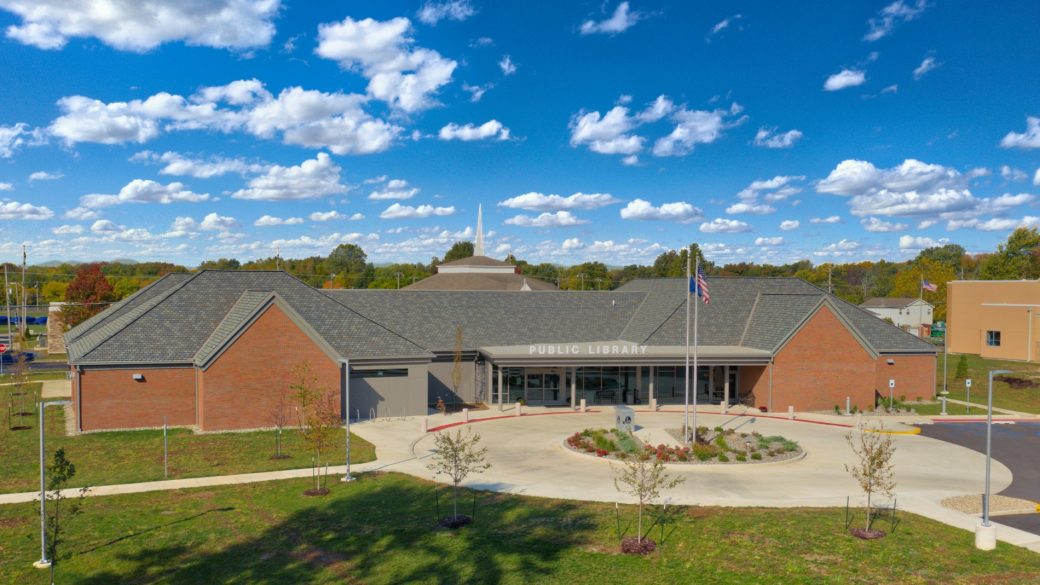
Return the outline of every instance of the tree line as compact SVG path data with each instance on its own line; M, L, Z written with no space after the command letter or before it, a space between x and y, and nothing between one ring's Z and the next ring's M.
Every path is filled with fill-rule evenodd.
M697 243L660 254L650 265L632 264L614 268L602 260L567 266L551 263L532 263L509 254L505 260L518 265L524 275L550 282L564 290L610 290L636 278L684 277L688 258L699 258L707 274L714 276L773 277L799 277L856 305L871 297L922 297L936 306L935 319L945 320L946 282L957 279L1040 279L1040 232L1035 228L1018 228L991 253L969 254L961 245L951 244L924 249L909 261L893 262L884 260L817 264L804 260L778 265L747 262L719 263L706 259ZM284 270L312 286L323 288L401 288L434 274L438 265L474 255L473 242L456 242L442 258L434 257L428 262L373 265L360 245L340 244L327 255L294 259L273 257L243 262L227 258L206 261L194 268L166 262L113 262L86 264L35 265L27 268L24 300L19 300L16 287L11 304L35 304L33 295L38 294L39 302L64 301L80 305L83 309L70 309L70 320L79 321L168 273L201 270ZM922 279L936 285L937 292L921 291ZM9 274L20 276L21 266L7 264Z

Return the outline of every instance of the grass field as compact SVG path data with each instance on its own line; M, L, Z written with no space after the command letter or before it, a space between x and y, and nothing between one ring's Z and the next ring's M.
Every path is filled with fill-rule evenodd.
M965 355L968 368L968 378L972 378L971 402L977 404L985 404L987 397L987 374L989 370L1006 369L1014 372L1013 376L1038 381L1037 388L1013 388L1000 381L994 381L994 406L1029 413L1040 413L1040 368L1035 364L1013 361L991 360L971 355ZM948 356L947 375L947 388L949 392L949 398L966 400L966 389L964 379L955 378L957 364L961 356L952 354ZM943 356L940 351L937 361L937 392L942 390L943 370Z
M642 558L618 555L614 505L479 493L475 524L453 533L437 527L433 484L405 476L370 474L353 483L331 485L332 494L322 498L302 497L307 480L87 499L83 514L72 521L58 567L58 583L98 584L127 583L199 584L400 583L566 583L570 584L651 583L1003 583L1021 585L1040 582L1040 556L1001 542L995 552L976 551L972 533L909 514L900 514L895 532L878 541L861 541L844 532L844 509L681 508L658 554ZM38 523L32 505L0 506L0 583L46 583L44 572L30 567L38 557ZM622 527L632 534L635 508L622 506ZM447 514L447 490L442 485L441 514ZM473 492L462 491L462 499L469 512Z
M987 409L974 406L969 408L963 405L948 403L947 408L947 412L949 416L980 415L986 415ZM919 415L930 416L937 416L941 414L942 408L940 403L936 403L918 404L909 404L907 405L915 410Z
M235 433L197 434L185 429L170 429L169 434L169 479L243 473L309 467L312 458L296 430L286 430L282 436L283 452L289 454L290 458L274 460L270 458L275 452L275 431L263 431ZM51 406L46 413L46 430L48 452L64 447L69 458L76 463L79 472L74 481L74 486L115 484L163 479L163 438L161 430L93 433L70 437L66 436L63 408ZM8 395L13 387L0 387L0 466L0 494L38 489L38 415L14 418L20 424L30 429L11 431L7 423ZM375 459L374 446L352 434L352 462L360 463ZM344 449L335 447L329 454L332 466L344 463ZM340 429L334 445L343 445L345 436Z

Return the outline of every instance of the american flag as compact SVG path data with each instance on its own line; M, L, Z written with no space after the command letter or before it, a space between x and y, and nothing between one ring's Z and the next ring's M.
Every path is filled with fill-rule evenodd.
M704 304L710 304L710 297L708 285L706 281L706 276L701 266L698 266L697 269L695 291L703 300Z
M926 280L922 280L922 288L927 291L932 292L937 292L938 289L937 285L933 284Z

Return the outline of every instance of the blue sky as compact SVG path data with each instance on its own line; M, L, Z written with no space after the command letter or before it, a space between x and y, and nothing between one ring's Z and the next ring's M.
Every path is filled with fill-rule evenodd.
M99 0L0 0L0 258L15 261L26 243L32 260L163 259L192 265L207 258L323 255L343 241L360 244L374 262L425 261L473 234L478 204L483 204L489 255L565 263L594 259L615 265L649 261L662 251L697 241L714 261L817 262L913 257L922 247L951 241L974 251L990 250L1018 225L1040 225L1040 111L1035 74L1040 68L1040 44L1034 41L1040 6L1028 2L993 6L936 1L856 2L547 2L539 4L469 1L313 3L266 0L214 1L204 10L189 2L146 0L124 9Z

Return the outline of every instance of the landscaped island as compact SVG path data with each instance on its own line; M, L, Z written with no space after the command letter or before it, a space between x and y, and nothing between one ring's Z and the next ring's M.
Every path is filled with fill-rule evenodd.
M567 438L564 445L571 450L607 459L624 460L644 452L653 453L658 459L670 463L699 463L710 464L775 462L802 457L803 451L796 442L777 435L764 436L757 432L743 433L731 429L699 427L696 441L691 447L660 444L656 445L644 444L636 435L614 429L586 429ZM667 431L681 444L681 428Z

